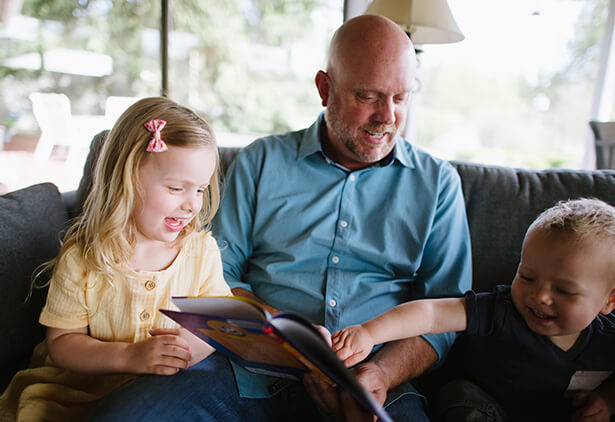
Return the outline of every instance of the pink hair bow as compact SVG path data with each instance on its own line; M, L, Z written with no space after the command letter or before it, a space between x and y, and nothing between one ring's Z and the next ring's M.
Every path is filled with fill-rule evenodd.
M166 125L166 121L157 119L153 119L144 124L147 130L153 133L153 136L150 140L148 146L146 150L149 152L161 152L167 150L168 148L165 142L161 137L161 132Z

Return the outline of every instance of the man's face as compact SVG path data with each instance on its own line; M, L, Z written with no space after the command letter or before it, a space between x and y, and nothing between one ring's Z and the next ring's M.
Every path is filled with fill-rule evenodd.
M607 313L611 311L609 299L613 293L610 261L612 252L600 241L592 239L579 240L569 233L546 233L540 230L532 230L526 237L522 250L521 262L512 285L512 297L514 305L523 317L530 329L538 334L547 336L555 343L572 345L584 329L591 323L598 313Z
M329 153L336 162L352 170L366 167L380 160L390 153L394 146L396 137L401 133L405 126L411 87L410 69L405 56L396 60L391 58L390 65L361 63L352 67L347 66L334 74L326 74L328 89L325 118L327 127Z

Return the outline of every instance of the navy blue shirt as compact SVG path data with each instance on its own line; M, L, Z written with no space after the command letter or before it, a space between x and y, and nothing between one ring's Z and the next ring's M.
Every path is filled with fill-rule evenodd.
M548 337L537 334L530 330L521 315L513 305L510 286L500 285L491 293L475 293L470 291L465 294L467 306L468 329L462 338L463 364L461 376L474 382L491 395L508 413L524 420L568 420L570 409L569 402L564 396L573 376L580 377L578 371L615 371L615 316L599 314L581 336L578 342L569 351L564 351L550 341Z

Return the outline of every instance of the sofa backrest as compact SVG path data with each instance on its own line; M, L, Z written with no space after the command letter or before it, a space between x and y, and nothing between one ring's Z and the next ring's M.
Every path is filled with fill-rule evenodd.
M477 291L488 291L498 284L508 284L512 282L518 265L522 243L526 230L539 213L561 200L574 199L582 197L596 197L615 206L615 170L575 170L565 169L531 170L479 164L460 161L451 161L461 178L472 244L473 268L473 289ZM77 202L81 204L91 189L91 176L97 155L108 131L103 131L93 139L83 177L77 193ZM221 167L224 173L241 148L237 147L220 147Z
M498 284L511 284L519 262L521 247L525 232L533 220L543 211L561 200L575 199L583 197L595 197L615 206L615 171L599 170L594 171L553 169L547 170L528 170L452 161L461 178L472 244L473 270L473 289L479 291L488 291Z

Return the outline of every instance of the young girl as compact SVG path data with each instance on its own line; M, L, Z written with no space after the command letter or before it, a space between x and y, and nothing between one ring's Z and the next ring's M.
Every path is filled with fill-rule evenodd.
M173 308L171 296L219 296L232 294L223 279L219 248L206 227L217 210L219 201L218 155L213 132L206 122L191 111L165 98L147 98L139 101L126 110L110 132L97 163L92 191L86 201L83 213L69 230L58 257L48 265L53 270L46 304L40 316L40 323L48 327L45 341L35 349L31 368L18 373L0 399L1 420L74 420L82 418L96 401L138 374L172 375L202 360L214 350L208 345L158 312L158 308Z

